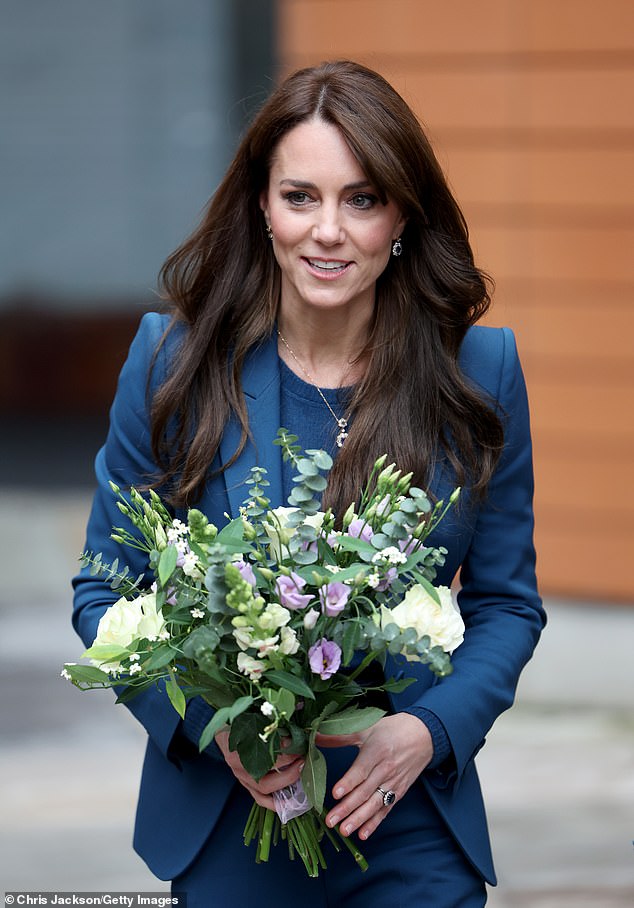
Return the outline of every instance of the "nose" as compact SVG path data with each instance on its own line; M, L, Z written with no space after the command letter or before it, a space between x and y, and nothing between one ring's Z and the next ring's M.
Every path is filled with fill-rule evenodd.
M338 204L323 204L319 207L314 225L312 231L312 239L326 246L330 246L342 243L345 238L343 227L341 223L340 213Z

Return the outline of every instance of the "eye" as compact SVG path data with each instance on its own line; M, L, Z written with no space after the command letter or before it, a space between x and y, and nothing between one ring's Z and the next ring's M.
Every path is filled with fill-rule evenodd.
M293 206L299 207L311 201L311 197L304 191L297 190L288 192L284 195L284 199Z
M350 203L353 208L360 210L367 210L372 208L378 201L377 197L369 193L358 193L350 198Z

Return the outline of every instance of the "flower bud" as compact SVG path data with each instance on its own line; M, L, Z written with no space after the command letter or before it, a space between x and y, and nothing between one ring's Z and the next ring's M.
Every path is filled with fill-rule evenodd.
M449 499L449 504L454 504L458 499L461 493L461 487L456 487L454 491L452 493Z
M407 492L409 488L409 485L413 477L413 472L409 472L401 477L397 485L397 493L402 494Z
M344 531L348 528L352 521L356 517L355 510L355 504L356 503L352 502L347 509L343 517L342 524Z
M264 578L266 580L270 582L274 580L276 575L274 571L267 567L260 567L259 572Z

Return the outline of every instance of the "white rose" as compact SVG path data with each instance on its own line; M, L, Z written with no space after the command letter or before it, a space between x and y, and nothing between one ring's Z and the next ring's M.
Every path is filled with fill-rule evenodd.
M297 531L297 527L289 525L289 517L299 509L291 507L279 507L272 510L273 521L263 521L263 526L270 540L270 554L272 559L277 562L281 561L284 556L288 555L287 548L289 541ZM324 512L317 512L316 514L308 516L302 522L319 530L323 524Z
M463 642L465 626L459 611L453 600L450 589L442 586L436 588L441 604L436 603L429 593L420 585L416 584L408 590L402 602L392 609L382 608L381 617L381 626L385 627L388 623L394 623L402 630L409 627L414 628L420 638L426 635L430 637L432 646L441 646L445 652L451 653ZM411 660L415 660L415 656L407 656Z
M126 648L135 640L139 638L156 638L165 631L165 625L162 614L156 610L156 593L149 593L131 601L122 598L108 608L100 620L93 646L113 644ZM120 668L119 664L111 663L110 667L115 670Z

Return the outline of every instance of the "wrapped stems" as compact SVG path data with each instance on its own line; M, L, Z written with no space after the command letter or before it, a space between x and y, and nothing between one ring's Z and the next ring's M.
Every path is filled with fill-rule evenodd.
M325 812L320 814L314 809L283 824L275 812L253 802L244 830L244 843L247 847L256 839L256 863L265 862L269 860L271 844L276 844L280 836L287 841L290 859L298 855L302 861L310 878L319 877L319 870L325 870L327 866L321 846L321 842L325 834L335 849L340 852L342 843L351 854L362 871L366 870L369 865L351 838L342 836L337 826L333 831L327 827L324 820Z

